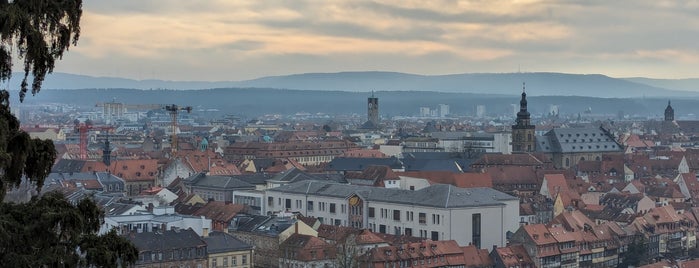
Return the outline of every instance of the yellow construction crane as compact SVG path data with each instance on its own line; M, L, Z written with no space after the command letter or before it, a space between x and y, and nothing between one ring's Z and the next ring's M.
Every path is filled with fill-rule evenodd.
M172 137L171 138L171 147L172 157L175 157L177 152L178 147L177 138L177 120L179 111L186 111L187 113L191 113L192 108L191 106L181 107L177 105L173 104L171 105L167 105L163 108L170 113L172 121L171 124Z

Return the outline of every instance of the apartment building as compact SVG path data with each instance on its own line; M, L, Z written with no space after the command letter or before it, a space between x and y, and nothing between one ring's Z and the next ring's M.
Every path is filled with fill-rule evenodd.
M318 181L301 181L266 190L266 213L270 214L281 211L298 212L304 215L315 217L327 224L360 228L367 228L380 233L427 238L434 241L443 240L454 240L461 245L474 245L481 248L489 248L495 245L501 247L506 244L506 232L517 230L519 217L519 199L490 188L461 188L450 185L436 184L416 191L352 185Z

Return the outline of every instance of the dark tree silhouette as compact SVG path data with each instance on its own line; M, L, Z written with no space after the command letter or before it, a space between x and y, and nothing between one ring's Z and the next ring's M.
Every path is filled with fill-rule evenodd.
M138 255L137 249L127 240L113 232L103 235L96 235L103 220L103 213L92 200L86 198L75 205L68 202L62 194L55 192L36 197L24 204L0 203L0 267L112 267L134 263ZM0 0L0 81L4 82L11 78L13 55L22 61L24 75L19 91L19 97L22 102L29 88L28 78L32 75L31 94L38 93L45 76L53 71L55 63L71 45L77 42L80 30L79 26L82 10L82 0ZM27 133L21 130L19 120L10 113L10 98L8 89L0 89L0 200L4 199L7 189L18 186L24 178L40 189L56 157L56 151L51 140L31 139Z

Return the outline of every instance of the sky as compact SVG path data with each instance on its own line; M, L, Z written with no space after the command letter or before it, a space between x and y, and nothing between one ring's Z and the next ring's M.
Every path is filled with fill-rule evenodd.
M367 71L390 71L429 75L466 73L557 72L587 74L603 74L614 77L686 78L699 76L699 1L641 0L637 1L579 0L558 1L514 0L431 1L411 0L361 1L321 0L264 1L228 0L85 0L83 4L80 41L57 63L55 71L82 75L185 81L238 81L268 76L315 72Z

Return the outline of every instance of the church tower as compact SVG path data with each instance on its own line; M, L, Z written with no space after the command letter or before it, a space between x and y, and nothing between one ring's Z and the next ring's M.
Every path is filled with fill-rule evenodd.
M376 126L378 126L379 122L379 115L378 98L374 96L373 92L372 91L372 96L368 98L368 113L367 111L368 117L368 121L372 123Z
M674 110L671 106L670 100L668 100L668 104L665 110L664 115L664 120L667 121L674 121Z
M525 88L525 84L523 82L523 91L521 95L520 106L520 110L517 114L516 123L512 127L512 152L535 152L535 126L531 124L530 114L527 109L527 104Z

